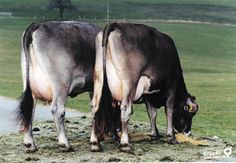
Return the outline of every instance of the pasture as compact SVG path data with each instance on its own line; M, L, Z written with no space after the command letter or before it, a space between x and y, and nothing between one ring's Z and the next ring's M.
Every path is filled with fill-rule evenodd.
M190 1L186 0L167 1L161 0L157 2L154 0L127 0L110 1L110 10L112 19L132 19L133 22L140 22L156 28L169 35L174 39L181 61L186 84L189 92L197 97L197 100L200 105L200 109L193 121L193 126L192 131L194 135L208 137L217 136L228 142L236 143L236 128L235 124L236 112L236 12L236 1L232 0L202 0L198 1L194 0ZM20 64L20 40L21 34L26 27L31 23L38 20L55 18L57 15L57 11L47 11L45 8L46 4L46 0L39 1L33 0L29 2L25 0L20 1L12 0L1 0L0 5L0 10L14 12L15 17L8 18L0 17L0 95L15 98L20 96L22 89L22 84ZM66 17L71 19L86 21L102 26L106 25L105 17L106 3L101 0L98 1L94 0L88 1L82 0L78 2L74 0L74 4L78 5L78 13L65 11ZM88 95L85 93L73 99L68 100L67 107L75 109L84 112L90 112ZM140 123L141 122L147 124L149 121L144 105L135 105L131 121ZM157 125L163 130L166 126L166 122L163 107L158 112ZM202 24L174 22L165 22L158 20L167 20L171 19L178 20L191 20L198 21L211 22L214 24ZM171 7L171 12L166 12Z

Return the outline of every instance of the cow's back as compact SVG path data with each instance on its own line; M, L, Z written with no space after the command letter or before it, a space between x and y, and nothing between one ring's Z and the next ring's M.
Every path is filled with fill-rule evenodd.
M133 55L131 60L137 60L137 58L141 58L140 63L135 62L140 66L143 66L141 70L149 76L149 71L153 71L161 78L167 78L167 76L163 76L163 74L170 74L174 70L179 71L175 73L181 72L181 68L179 59L177 51L172 38L165 34L153 28L142 24L120 23L115 28L120 34L121 40L127 53L122 53L125 55ZM128 53L131 51L137 51L134 53Z
M76 64L81 66L83 65L86 69L86 65L90 64L94 64L95 54L95 42L94 40L96 36L100 29L97 27L91 24L82 22L68 21L51 21L42 23L38 30L34 32L33 38L34 36L33 41L37 41L37 42L41 49L52 49L52 47L65 50L70 57L72 57Z

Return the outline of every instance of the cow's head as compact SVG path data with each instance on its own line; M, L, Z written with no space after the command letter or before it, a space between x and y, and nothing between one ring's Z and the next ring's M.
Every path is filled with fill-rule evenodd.
M192 119L198 110L198 103L197 105L195 96L191 96L189 93L185 100L180 102L176 102L176 104L173 119L173 124L175 129L179 132L189 136L191 133L191 131Z

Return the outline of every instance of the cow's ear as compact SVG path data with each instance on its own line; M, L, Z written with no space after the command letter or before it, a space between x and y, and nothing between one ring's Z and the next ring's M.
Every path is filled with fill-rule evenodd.
M193 100L196 100L196 97L194 96L192 96Z

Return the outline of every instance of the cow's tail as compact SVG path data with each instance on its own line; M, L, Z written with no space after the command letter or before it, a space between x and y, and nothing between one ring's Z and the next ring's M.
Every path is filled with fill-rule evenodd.
M104 63L106 63L105 59L106 61L107 50L108 38L111 32L115 30L115 28L119 25L115 22L111 23L110 23L106 25L103 31L102 43L103 55L103 66L104 74L104 78L106 78L106 64Z
M118 127L119 121L115 120L118 118L116 117L120 117L119 109L113 108L112 105L112 98L107 82L104 82L102 90L102 93L101 98L99 104L99 108L95 115L96 129L96 135L101 138L105 135L109 135L112 134L112 135L116 134L116 130Z
M103 84L102 93L99 105L99 108L95 115L96 127L96 133L98 137L102 137L104 134L106 135L110 133L114 135L116 135L116 129L119 128L120 122L119 124L120 118L120 110L112 106L112 96L108 85L106 71L106 58L107 48L108 38L110 34L115 28L116 23L107 24L103 31L102 45L103 57L103 73L104 71L103 79Z
M30 86L29 76L30 66L30 56L29 49L30 45L32 42L32 36L33 32L39 28L40 24L38 23L33 23L28 27L24 33L21 42L22 40L22 55L24 55L25 61L26 67L25 65L26 70L21 70L24 71L25 71L25 79L23 76L24 83L25 83L24 87L24 91L21 96L20 99L20 101L16 111L16 122L20 124L23 129L26 130L28 129L32 119L33 108L34 106L34 102L31 89Z

